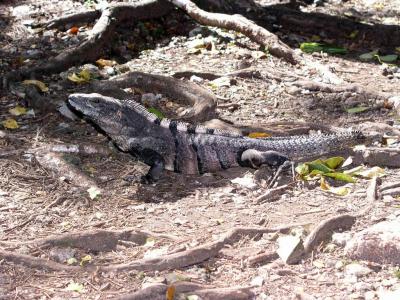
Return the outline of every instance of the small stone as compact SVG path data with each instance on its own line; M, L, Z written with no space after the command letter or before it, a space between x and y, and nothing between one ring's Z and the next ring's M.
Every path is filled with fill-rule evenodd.
M261 276L258 276L254 277L251 281L251 285L254 286L261 287L264 283L264 278Z
M193 75L190 77L190 81L197 83L199 83L203 81L203 78L199 77L195 75Z
M344 264L340 259L337 263L336 261L335 268L335 269L340 270L342 270L344 266Z
M293 236L289 235L287 236L283 236L278 238L277 243L278 241L278 248L277 253L282 260L287 264L294 264L298 262L302 257L304 253L304 246L302 241L300 238Z
M382 280L382 283L381 281L382 286L386 287L390 287L395 284L396 284L398 280L396 279L398 278L393 278L391 279L386 279Z
M74 257L75 253L76 255L76 250L69 247L67 248L54 248L50 251L49 256L56 261L62 263L66 262L68 259Z
M378 292L378 296L379 300L395 300L400 299L400 290L391 291L387 290L383 290Z
M354 289L357 291L367 291L371 289L371 285L364 282L358 282L354 284Z
M375 291L368 291L364 293L364 299L367 300L371 300L375 299L375 295L376 295Z
M358 278L365 276L371 273L372 271L371 269L367 267L357 263L352 263L345 266L345 271L346 275L350 276L354 276Z
M344 247L346 244L352 237L351 233L347 232L342 232L344 233L333 233L332 238L332 243L340 247Z

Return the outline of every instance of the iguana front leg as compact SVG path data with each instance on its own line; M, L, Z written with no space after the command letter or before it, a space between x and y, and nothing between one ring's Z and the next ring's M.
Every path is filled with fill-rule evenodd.
M165 165L163 160L158 158L154 158L156 159L153 159L152 164L147 174L146 175L141 177L141 182L146 184L153 183L159 180L163 172L164 168Z
M271 167L278 167L282 165L287 161L289 161L288 157L276 151L260 151L253 149L248 149L242 153L241 158L241 165L242 165L254 168L258 168L263 165L267 165Z

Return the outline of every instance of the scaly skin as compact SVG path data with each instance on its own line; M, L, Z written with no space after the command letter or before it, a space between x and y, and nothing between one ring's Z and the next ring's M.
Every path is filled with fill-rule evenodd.
M68 101L70 107L101 128L115 143L121 150L132 153L152 167L146 176L149 181L158 179L163 169L166 169L187 174L196 174L215 171L237 166L248 166L257 167L264 164L280 166L284 161L327 154L358 144L365 139L364 135L357 131L350 131L338 133L257 139L240 136L233 132L209 129L203 127L165 119L161 120L137 103L129 101L123 102L116 99L98 94L71 94Z

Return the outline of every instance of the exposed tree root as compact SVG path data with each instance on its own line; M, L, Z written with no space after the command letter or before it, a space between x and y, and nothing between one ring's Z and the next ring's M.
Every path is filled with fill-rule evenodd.
M131 229L119 230L110 230L96 229L94 230L90 230L74 233L67 233L59 235L56 235L45 238L22 242L16 242L0 241L0 244L11 246L26 245L33 245L42 249L56 246L61 247L72 247L94 252L105 251L107 252L115 250L117 245L121 241L127 241L139 245L145 244L148 238L153 237L162 238L172 240L178 240L174 236L150 233Z
M168 13L172 6L166 2L161 0L143 0L143 1L131 3L119 3L113 4L103 10L100 17L91 31L86 41L76 47L71 48L64 51L55 57L48 59L46 63L33 67L21 68L20 70L9 73L3 80L3 86L7 87L9 81L15 81L32 76L33 77L39 77L46 74L64 71L70 67L80 64L87 61L93 61L100 57L104 51L104 47L111 39L117 25L125 21L132 20L141 20L160 17ZM93 13L83 14L79 13L77 18L87 17L90 21L95 17ZM58 20L59 25L67 19ZM73 18L71 15L69 19Z
M296 226L300 226L303 224L295 224L276 228L253 228L241 227L234 229L229 233L218 240L184 251L168 254L162 257L149 259L141 259L124 264L115 264L106 266L88 265L84 270L91 270L96 269L104 272L115 271L128 271L132 270L143 271L160 271L170 269L178 269L202 262L218 255L219 251L225 246L233 243L237 241L243 236L254 236L260 234L275 232L286 232L290 229ZM129 239L140 242L147 236L145 233L128 231L111 231L97 230L94 235L87 232L83 234L79 233L63 235L59 238L55 237L39 240L39 243L44 246L55 245L73 246L74 245L84 249L95 249L99 251L114 248L119 238ZM5 260L23 264L35 268L41 268L58 271L79 270L79 267L73 267L31 256L12 253L11 252L0 250L0 258Z
M299 59L293 50L279 40L277 36L271 33L264 28L259 26L248 19L240 15L231 15L207 12L201 9L192 2L188 0L167 0L183 10L191 17L201 24L237 31L243 34L264 47L273 55L283 59L293 64L299 63Z
M191 120L191 122L199 122L211 119L215 116L216 98L211 92L200 86L190 81L183 81L175 78L159 75L148 74L141 72L130 72L128 73L114 77L112 79L104 81L93 82L92 89L96 91L106 90L118 88L121 89L131 87L137 88L147 92L160 93L178 101L185 105L192 105L192 110L181 118Z
M304 249L305 253L310 253L317 246L322 242L331 237L332 232L339 229L350 229L356 220L355 216L344 214L346 215L341 215L332 217L321 222L312 230L306 238L304 242Z
M46 152L36 152L35 156L40 165L51 172L59 175L59 177L63 177L75 185L83 188L96 187L97 185L95 181L87 176L82 172L74 166L67 162L63 159L62 155L56 153Z
M193 295L197 295L201 300L222 300L226 299L235 300L246 300L255 298L255 294L251 291L252 287L219 288L210 288L203 285L186 282L179 282L169 285L164 284L155 284L142 289L134 293L128 294L118 298L118 300L140 300L144 299L161 300L166 299L166 293L169 286L173 286L175 289L175 298Z
M0 248L0 259L17 264L21 264L34 269L43 269L55 271L78 271L82 268L75 266L70 266L47 260L48 259L39 258L28 255L21 254L17 254L13 252L2 250Z

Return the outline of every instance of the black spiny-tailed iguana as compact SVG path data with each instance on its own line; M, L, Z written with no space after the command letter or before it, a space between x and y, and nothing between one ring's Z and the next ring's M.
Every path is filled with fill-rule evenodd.
M357 131L348 131L340 133L258 139L246 137L231 132L212 129L171 120L165 119L160 120L157 116L149 112L141 105L133 101L120 101L116 99L98 94L70 94L68 102L72 109L82 114L106 133L121 150L133 154L151 167L148 173L143 179L147 182L157 181L164 169L187 174L200 174L238 166L258 167L264 164L272 166L278 166L289 160L325 154L359 143L364 139L364 135Z

